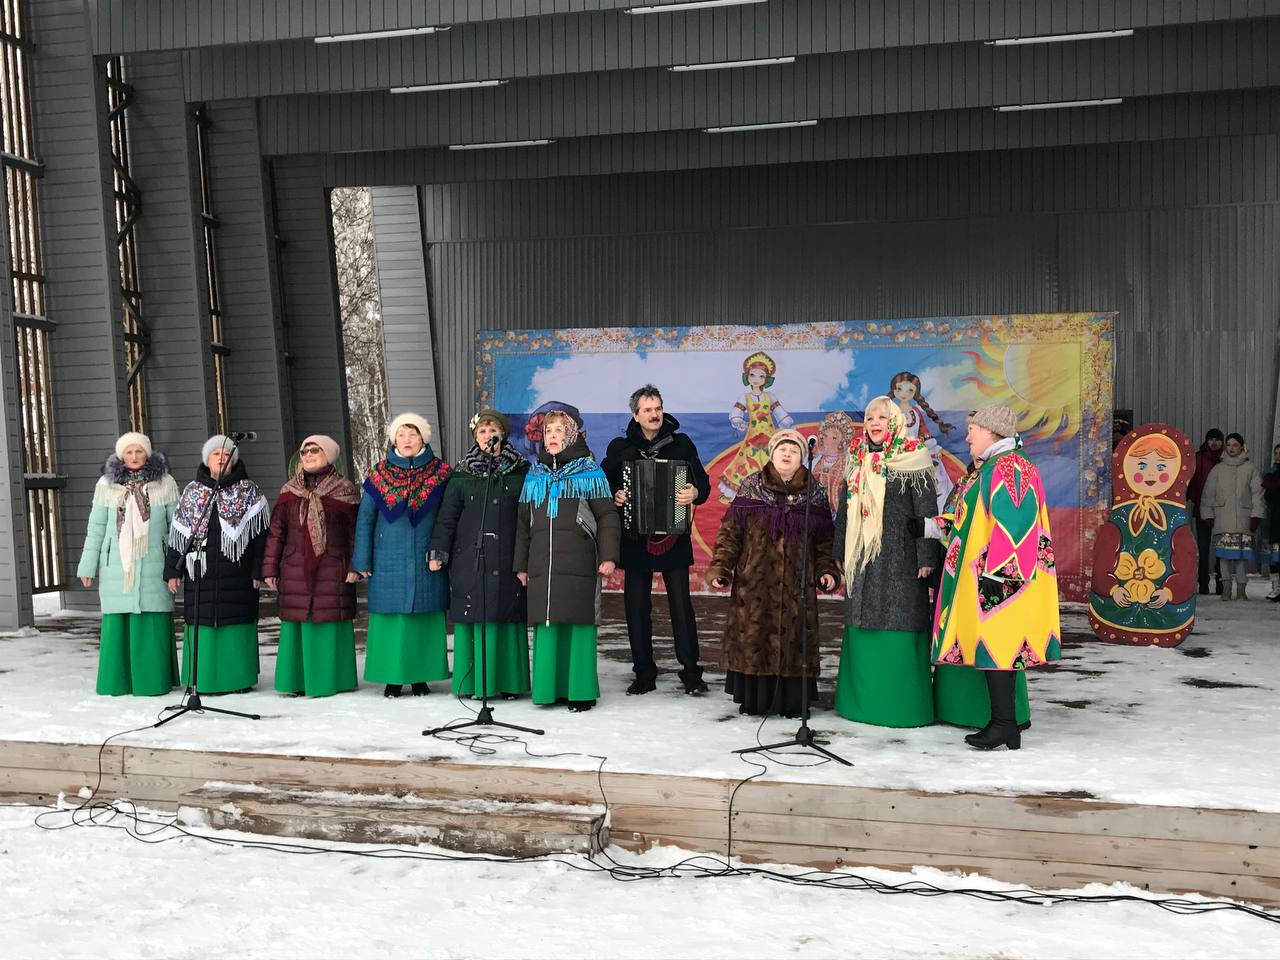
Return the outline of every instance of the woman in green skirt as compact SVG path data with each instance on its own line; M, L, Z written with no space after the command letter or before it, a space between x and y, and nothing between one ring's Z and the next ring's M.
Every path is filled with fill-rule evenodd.
M525 589L512 571L519 496L530 464L509 442L510 423L502 413L487 407L475 415L469 424L476 442L453 469L434 528L429 555L429 570L438 571L450 567L450 611L454 632L453 693L480 697L483 678L485 695L511 699L530 691L529 654Z
M275 690L295 696L321 697L357 688L354 628L356 608L355 583L359 576L350 569L359 492L335 467L341 449L336 441L325 435L311 435L302 441L295 476L282 488L273 510L263 562L264 581L277 592L281 630L275 676Z
M612 574L619 555L621 523L607 478L590 453L576 420L564 410L551 410L541 422L542 448L536 464L528 471L521 493L513 563L515 574L528 589L528 619L535 627L533 646L532 699L535 704L567 703L569 711L580 712L593 708L600 692L596 667L599 576Z
M83 585L89 588L98 577L102 624L96 691L100 694L152 696L167 693L177 681L176 647L172 619L173 600L164 578L164 542L179 494L163 454L152 450L150 439L141 433L126 433L117 440L114 454L108 458L94 492L93 505L77 573Z
M384 684L384 697L399 697L405 684L410 684L414 696L430 694L429 682L449 678L445 613L448 603L448 574L427 569L427 551L451 468L435 456L430 446L431 430L425 418L411 412L398 415L388 427L389 452L366 477L357 518L353 569L371 578L368 590L369 617L364 680Z
M866 405L863 434L851 451L837 517L834 553L843 566L847 600L844 635L834 709L846 719L887 727L926 726L934 721L929 642L931 615L928 592L929 578L939 562L939 542L926 527L938 511L933 461L924 443L906 436L903 413L893 401L881 395Z
M263 551L269 522L268 502L249 476L233 439L219 434L206 441L195 478L184 488L170 525L165 574L172 592L184 589L184 637L182 661L182 683L195 685L203 693L247 692L257 682L259 667L257 628Z

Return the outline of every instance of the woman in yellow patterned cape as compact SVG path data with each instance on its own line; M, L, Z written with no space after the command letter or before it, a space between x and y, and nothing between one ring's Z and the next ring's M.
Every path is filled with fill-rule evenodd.
M967 665L984 671L991 703L991 722L981 731L966 737L966 743L981 749L1020 747L1020 732L1014 714L1015 672L1059 660L1061 635L1053 547L1043 485L1037 468L1026 458L1016 434L1016 414L1006 405L993 405L974 411L967 438L976 468L960 482L938 523L943 532L944 561L933 627L932 656L936 664Z

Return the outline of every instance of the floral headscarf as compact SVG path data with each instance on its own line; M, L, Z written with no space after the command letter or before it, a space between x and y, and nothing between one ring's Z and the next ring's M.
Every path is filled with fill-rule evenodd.
M852 448L846 471L848 487L844 566L845 579L849 582L880 554L887 473L905 477L911 483L924 483L933 477L934 469L931 455L922 441L906 437L905 418L900 408L888 396L875 397L866 407L865 418L883 408L889 412L889 423L881 449L873 451L866 431Z

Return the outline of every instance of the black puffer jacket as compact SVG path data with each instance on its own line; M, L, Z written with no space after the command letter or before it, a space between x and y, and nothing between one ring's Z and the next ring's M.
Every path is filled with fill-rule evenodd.
M253 582L261 580L263 557L268 532L265 526L251 539L238 562L229 561L221 551L216 503L208 527L205 571L200 584L199 623L206 626L216 626L255 623L259 616L259 593ZM184 620L188 625L196 622L195 583L187 574L184 557L166 546L165 579L182 578L184 594ZM248 478L245 465L242 460L234 466L224 483L230 485ZM207 465L201 464L197 469L195 481L209 487L215 486Z
M705 503L710 493L710 483L694 443L686 434L678 433L679 423L671 414L664 414L664 421L656 437L651 441L646 438L639 424L633 419L629 424L625 435L610 442L602 467L614 492L622 488L624 464L650 454L654 447L659 447L652 455L660 459L687 461L690 465L690 481L697 490L694 505ZM646 547L645 538L622 532L620 567L633 571L663 571L691 566L694 561L690 535L679 536L668 550L654 555Z
M606 561L618 562L621 521L610 496L584 500L574 497L563 497L559 500L557 517L549 518L547 501L536 507L525 501L519 504L513 570L528 573L527 609L529 623L596 624L597 566ZM581 438L556 458L544 451L538 456L541 463L553 468L590 454L585 442ZM595 541L578 523L579 505L584 503L595 519L597 528Z

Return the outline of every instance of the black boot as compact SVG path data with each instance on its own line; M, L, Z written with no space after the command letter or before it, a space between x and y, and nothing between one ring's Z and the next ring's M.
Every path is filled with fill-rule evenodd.
M656 690L656 680L651 677L644 678L637 676L628 687L626 690L626 695L642 695Z
M1012 671L988 670L985 674L991 706L991 721L983 730L965 737L966 743L978 749L988 750L1006 746L1011 750L1019 749L1021 744L1021 732L1016 721L1014 699L1016 673Z
M568 708L569 712L579 713L588 711L596 705L596 700L568 700Z
M416 697L427 695L431 693L429 686L426 682L416 682L411 685L412 695Z
M389 698L397 698L401 695L402 685L398 684L387 684L384 689L384 697Z

